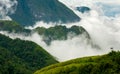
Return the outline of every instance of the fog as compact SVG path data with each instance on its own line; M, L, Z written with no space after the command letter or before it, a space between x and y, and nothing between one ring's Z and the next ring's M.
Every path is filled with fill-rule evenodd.
M13 14L16 9L17 1L15 0L0 0L0 20L11 20L11 18L7 15L9 14Z
M84 27L89 34L91 38L90 42L88 41L90 40L85 37L85 34L83 34L72 38L71 39L69 34L68 36L69 38L66 40L58 40L52 41L51 45L49 46L48 47L42 39L42 36L38 35L37 33L33 33L31 36L27 36L27 37L21 34L17 34L11 33L11 34L4 31L1 31L0 33L4 34L14 39L15 38L20 38L26 40L30 40L36 43L41 46L52 55L57 59L60 61L64 61L76 58L88 56L99 55L105 54L111 51L111 47L112 48L113 48L112 50L120 50L120 17L119 13L120 13L118 9L120 8L119 5L120 1L118 0L116 0L116 4L114 4L115 2L111 0L107 1L99 0L92 1L94 0L87 1L89 0L58 0L63 3L72 10L74 11L74 13L78 15L82 20L80 22L63 24L57 23L46 23L41 21L35 22L37 23L33 26L27 27L25 28L32 29L33 29L37 27L45 27L47 28L52 27L56 25L64 25L68 27L70 27L74 25L80 26ZM90 7L91 11L83 14L76 10L75 11L75 7L79 7L77 6L86 6ZM114 5L111 9L113 9L113 11L109 8L105 8L104 6L108 6L109 7L111 4ZM105 11L111 11L108 13L113 15L115 16L107 15L106 16L107 12ZM93 44L97 45L98 47L98 48L93 46ZM116 11L117 11L117 13L113 13ZM117 10L114 10L115 9Z

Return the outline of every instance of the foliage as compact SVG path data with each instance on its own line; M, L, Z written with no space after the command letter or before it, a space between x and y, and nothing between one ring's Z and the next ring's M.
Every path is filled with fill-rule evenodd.
M36 21L52 22L57 22L61 21L63 23L72 22L79 21L80 19L73 11L68 8L63 4L57 0L16 0L18 1L18 5L14 14L10 14L10 17L15 21L16 21L22 25L26 26L27 25L31 25L35 24Z
M30 74L34 72L36 70L42 68L51 64L57 63L57 61L48 53L41 47L34 43L30 41L26 41L18 39L10 39L10 38L0 34L0 74Z
M120 74L120 53L119 51L117 52L113 51L108 54L101 56L96 56L90 57L80 58L72 60L65 62L60 63L46 67L42 69L35 72L34 74Z

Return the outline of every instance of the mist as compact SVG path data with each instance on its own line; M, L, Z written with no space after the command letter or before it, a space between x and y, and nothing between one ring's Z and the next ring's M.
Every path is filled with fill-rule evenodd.
M17 1L15 0L0 0L0 20L13 20L7 15L12 14L15 12L17 4Z
M120 8L119 5L120 1L118 0L116 0L116 4L115 6L114 2L115 4L115 1L109 0L111 1L94 0L96 1L90 0L91 1L85 0L58 0L63 3L69 8L74 11L74 13L78 15L82 20L80 22L63 24L57 23L47 23L40 21L36 22L36 23L34 26L24 27L28 29L33 29L39 27L43 27L47 28L52 27L56 25L63 25L67 27L70 27L74 25L81 26L88 32L91 38L91 40L87 39L85 36L85 34L82 34L78 36L74 36L72 39L69 34L67 40L56 40L52 41L51 45L47 46L43 40L42 41L42 36L38 35L37 33L33 33L33 34L29 36L25 36L22 34L9 33L5 31L1 31L0 33L1 33L10 37L14 39L17 38L19 38L25 40L29 40L34 42L41 46L48 52L55 57L56 57L56 59L60 61L64 61L77 58L89 56L100 55L105 54L111 51L112 50L116 50L114 51L120 50L120 16L119 12L120 13L118 9ZM76 7L80 7L78 6L86 6L90 8L92 10L88 12L83 14L75 9ZM117 9L115 10L110 10L109 8L104 8L104 5L108 6L112 4L113 5L114 5L113 8L111 9ZM115 16L107 15L106 16L107 12L105 11L111 11L108 13L113 15ZM94 47L93 44L97 45L99 47ZM118 12L116 13L112 13L116 11Z

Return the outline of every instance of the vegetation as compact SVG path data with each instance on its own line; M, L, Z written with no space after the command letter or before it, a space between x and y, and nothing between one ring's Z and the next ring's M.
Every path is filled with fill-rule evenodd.
M37 32L41 35L43 35L43 39L48 45L52 42L50 41L57 40L64 40L68 39L68 35L71 35L71 37L74 36L76 36L84 33L88 39L89 37L90 39L89 35L86 30L82 27L77 26L73 26L70 28L65 27L67 26L59 26L61 25L53 27L48 28L40 27L37 28L33 31Z
M27 25L32 25L37 21L53 22L57 22L61 21L63 23L72 22L79 21L80 19L73 11L68 8L63 4L61 3L57 0L16 0L18 1L18 5L14 14L10 14L10 17L15 21L21 24L22 25L26 26Z
M101 56L98 56L88 57L76 59L65 62L52 65L44 68L35 72L34 74L120 74L120 53L119 51L117 52L113 51L109 53L109 54Z
M19 24L14 21L0 20L0 30L5 31L19 33L26 33L26 34L30 33L30 30L26 29L23 29L25 28L19 25Z
M88 33L87 32L83 27L77 26L73 26L69 28L68 28L65 26L61 26L61 25L53 27L47 28L41 27L37 27L37 28L32 30L28 29L25 29L25 28L14 21L5 21L1 20L0 23L0 30L3 31L8 31L9 33L13 33L11 32L15 33L19 33L23 35L27 35L27 36L32 34L32 33L36 32L40 33L38 34L43 36L43 40L46 44L50 45L50 43L54 40L64 40L68 39L68 35L72 38L73 37L84 33L88 39L90 38Z
M53 56L52 56L48 53L41 47L34 43L30 41L26 41L18 39L10 39L10 38L0 34L0 74L31 74L36 70L40 69L44 67L52 64L57 63L57 62L54 58Z

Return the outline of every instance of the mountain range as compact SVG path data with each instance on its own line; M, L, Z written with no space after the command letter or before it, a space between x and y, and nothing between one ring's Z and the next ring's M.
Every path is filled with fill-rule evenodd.
M6 12L7 16L8 16L13 20L0 20L0 69L0 74L120 74L120 51L116 51L112 51L107 54L94 56L79 58L63 62L58 61L58 59L55 55L54 57L53 54L56 54L60 56L61 58L61 55L66 56L65 54L69 54L68 58L74 57L82 55L84 55L84 53L83 53L79 55L77 52L78 51L82 52L85 51L85 55L89 55L89 52L94 53L98 52L102 50L99 46L97 41L94 37L90 36L91 32L96 31L99 39L102 37L103 39L101 40L106 40L107 38L104 39L104 37L106 33L109 36L114 36L104 32L103 37L102 36L98 35L105 30L105 26L102 28L98 26L96 28L96 19L98 22L98 16L97 12L93 11L94 14L95 12L94 18L88 17L91 19L83 20L82 19L82 15L81 17L75 14L74 11L69 8L62 3L58 0L6 0L2 2L8 2L8 7L9 9L9 4L14 4L9 2L12 1L17 1L17 5L12 5L15 10L15 12L11 14L11 13ZM25 26L29 26L33 27L35 23L41 21L42 21L48 24L47 27L50 23L54 23L57 25L53 25L48 28L42 27L38 27L31 29ZM80 15L90 11L92 9L86 6L76 6L78 7L74 8L75 12L80 12ZM73 25L71 27L60 25L58 24L64 24L64 23L68 25L71 23L80 21L82 20L83 25L85 24L89 25L86 27L91 29L87 30L83 26L82 28L81 23L76 23L80 25L79 26ZM31 38L35 34L37 34L37 36L35 35L35 40L39 41L35 43L34 39L23 40L18 36L18 38L13 39L11 38L15 36L14 35L20 35L27 39L27 37ZM111 34L116 33L115 35L118 36L116 31L118 31L119 28L116 30L110 27L111 28L106 31L108 32L109 30ZM109 45L111 50L115 50L114 49L111 45L116 42L117 42L117 38L115 42L111 40L109 41L113 43ZM3 5L5 4L0 3L3 7L7 12L7 8ZM54 52L52 51L52 47L54 50L57 46L58 50ZM5 31L8 35L1 34L1 32ZM64 49L61 54L59 55L58 52L60 53L61 52L59 49ZM104 46L107 46L102 42L103 41L99 42ZM68 43L68 48L63 47ZM108 39L115 38L117 37L108 37ZM105 52L106 52L110 49L100 52L100 53ZM95 24L94 27L92 28L91 24ZM65 42L63 42L68 40L73 40L71 41ZM112 29L116 32L111 32ZM91 14L84 14L86 15L90 15L91 17ZM52 40L53 42L53 46L51 46L52 44ZM62 46L58 45L62 43ZM42 48L46 46L46 49ZM0 11L0 16L2 15ZM103 30L103 31L97 31L99 30ZM44 45L41 44L42 41ZM92 29L96 29L97 30L92 30ZM38 40L38 39L42 39L43 40ZM77 42L73 43L75 42L74 41L79 41ZM72 51L73 52L68 52L68 51ZM75 51L75 54L72 53ZM97 15L97 19L95 18ZM11 36L9 34L13 35L10 37ZM76 45L74 46L71 45ZM75 36L75 40L74 39Z

